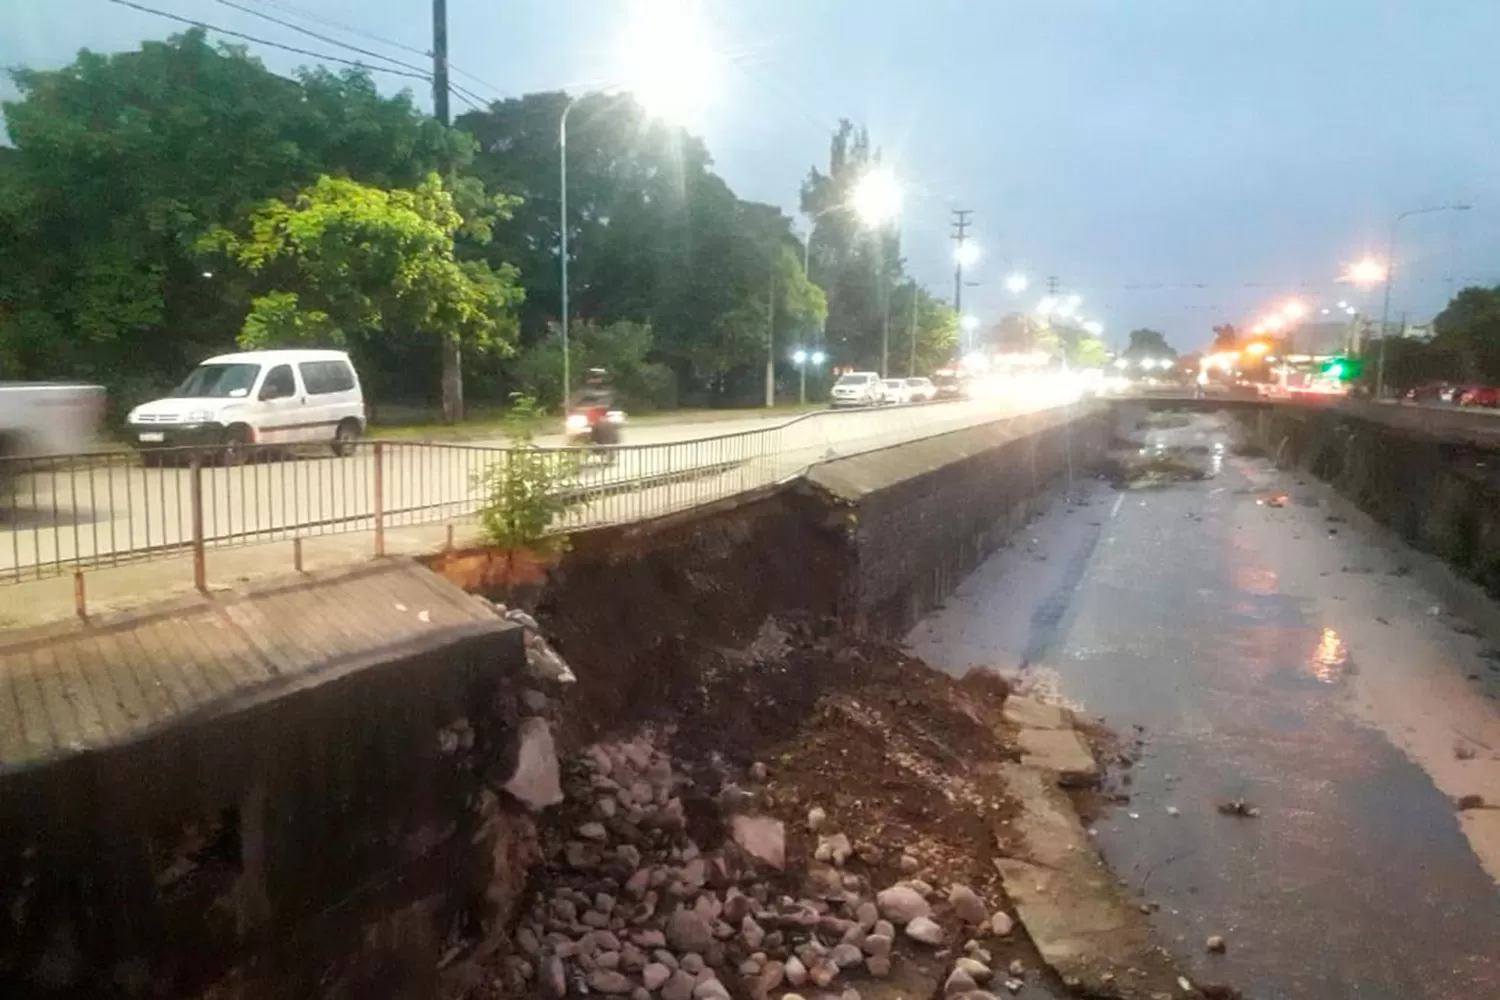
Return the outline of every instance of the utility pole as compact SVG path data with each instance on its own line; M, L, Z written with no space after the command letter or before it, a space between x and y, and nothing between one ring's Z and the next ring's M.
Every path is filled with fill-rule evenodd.
M1059 278L1054 275L1047 277L1047 294L1049 298L1055 298L1058 293L1060 285Z
M965 247L968 237L968 230L971 225L970 217L973 213L973 210L953 209L952 214L953 239L955 243L955 279L954 308L959 318L962 330L963 309L962 302L963 278Z
M908 368L908 377L915 377L916 373L918 314L919 291L916 282L910 284L911 293L910 335L909 342L910 352Z
M434 115L444 128L450 126L448 59L447 0L433 0L433 95ZM446 423L456 423L462 420L464 412L461 349L456 335L450 336L445 332L442 341L442 372L441 376L443 417ZM449 164L444 164L445 183L449 180L447 176Z
M768 301L767 340L767 350L765 380L765 406L769 409L774 407L774 371L775 351L774 340L775 298L776 288L774 271L770 281Z

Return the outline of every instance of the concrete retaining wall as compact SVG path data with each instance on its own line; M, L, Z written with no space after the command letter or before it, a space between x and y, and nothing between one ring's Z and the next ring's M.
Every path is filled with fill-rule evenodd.
M342 663L116 746L99 748L0 776L0 996L19 997L412 998L438 996L441 960L447 949L479 938L506 918L529 865L531 822L489 788L514 762L513 719L526 665L520 628L505 627L461 636L439 634L422 644Z
M1070 476L1082 476L1108 445L1111 421L1104 406L1080 404L919 441L818 466L809 473L805 482L833 507L844 511L847 527L841 619L859 634L890 636L904 634L1035 513Z

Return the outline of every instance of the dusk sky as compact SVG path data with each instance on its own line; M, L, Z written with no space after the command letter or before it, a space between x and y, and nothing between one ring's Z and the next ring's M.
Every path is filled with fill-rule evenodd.
M975 239L985 248L964 305L988 324L1010 309L1034 306L1046 275L1055 275L1117 344L1133 326L1157 326L1182 351L1205 346L1214 322L1250 323L1259 311L1296 295L1314 307L1351 297L1378 313L1380 298L1333 283L1342 265L1369 251L1382 255L1393 217L1400 211L1462 201L1474 210L1410 218L1401 226L1392 312L1427 320L1463 283L1500 282L1500 130L1500 75L1492 51L1500 30L1497 0L737 0L707 0L704 11L726 69L695 131L704 136L720 171L740 195L796 210L797 188L811 166L825 163L829 134L841 116L866 124L909 190L901 221L909 267L938 294L952 296L949 209L973 208ZM613 81L630 0L449 0L454 81L484 99ZM57 68L82 48L120 51L184 27L104 0L0 0L0 64ZM235 0L282 18L300 11L421 50L430 43L429 0ZM314 51L350 54L211 0L140 0L152 7ZM414 62L419 57L332 26L313 29ZM309 58L251 44L269 68L286 73ZM1017 300L1001 282L1014 268L1032 277L1032 289ZM380 75L382 87L412 86L430 108L425 83Z

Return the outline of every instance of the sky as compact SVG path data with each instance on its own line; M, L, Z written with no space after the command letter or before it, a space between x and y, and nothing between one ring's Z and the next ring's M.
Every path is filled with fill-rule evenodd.
M938 294L953 295L951 209L972 209L972 235L983 251L964 291L964 309L988 325L1010 310L1034 308L1050 275L1117 346L1134 326L1160 328L1181 351L1204 347L1215 323L1247 324L1294 297L1317 311L1344 298L1379 316L1380 295L1336 282L1345 265L1369 252L1383 257L1399 212L1466 203L1473 209L1408 217L1398 227L1391 315L1426 320L1463 284L1500 282L1500 134L1494 117L1500 91L1492 50L1500 31L1500 1L1471 0L701 0L709 39L692 58L720 69L690 130L704 136L719 171L742 197L774 203L795 215L799 186L812 166L826 166L829 135L841 117L865 125L906 189L900 223L908 269ZM617 83L635 0L448 0L454 82L481 99ZM0 65L51 68L67 64L79 48L119 51L184 27L104 0L0 0ZM421 63L387 41L426 51L431 41L431 0L232 0L363 47ZM361 58L212 0L138 0L147 6L310 50ZM314 60L252 43L269 68L283 73ZM383 88L414 87L424 108L432 104L422 81L380 75ZM1003 279L1016 271L1032 279L1029 291L1013 296Z

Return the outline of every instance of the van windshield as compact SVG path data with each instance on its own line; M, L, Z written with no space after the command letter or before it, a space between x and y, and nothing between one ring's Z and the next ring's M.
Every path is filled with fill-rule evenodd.
M871 377L868 373L861 373L859 374L846 374L840 377L837 383L839 385L864 385L870 383Z
M171 392L167 398L230 398L247 397L254 384L261 368L259 364L240 363L226 364L204 364L195 369L188 377Z

